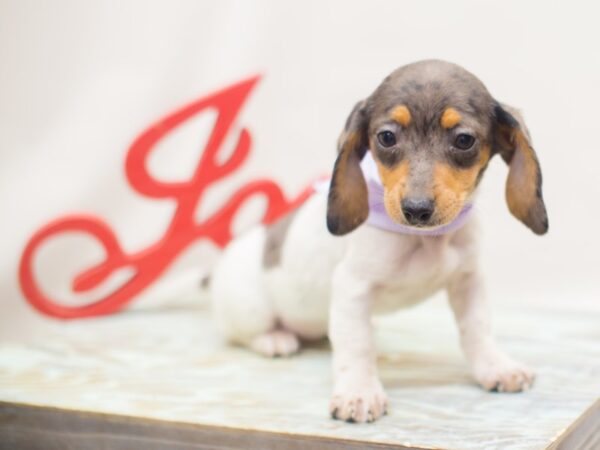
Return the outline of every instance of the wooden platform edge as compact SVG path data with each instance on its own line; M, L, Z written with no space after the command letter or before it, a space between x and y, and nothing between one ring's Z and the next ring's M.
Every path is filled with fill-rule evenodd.
M570 426L560 435L547 450L595 450L600 449L600 399L598 399Z
M97 413L18 403L0 402L0 450L63 450L67 448L75 448L79 450L93 450L97 449L126 450L141 448L145 450L176 449L212 450L257 449L297 450L312 449L337 450L355 449L368 450L431 450L430 448L390 444L366 443L361 441L302 435L193 424L134 417L121 415Z

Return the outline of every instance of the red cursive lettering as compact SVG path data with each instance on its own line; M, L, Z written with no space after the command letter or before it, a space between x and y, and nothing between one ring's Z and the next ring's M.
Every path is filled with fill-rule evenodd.
M34 234L26 245L20 261L19 276L22 291L31 305L47 315L68 319L109 314L121 310L136 296L157 279L182 250L198 239L208 239L222 248L232 239L231 225L236 213L247 199L255 195L265 195L268 204L262 223L270 223L301 204L309 196L312 189L308 188L293 200L287 201L276 182L265 179L254 180L241 187L215 214L198 224L194 219L194 212L208 187L239 169L249 155L251 144L251 135L245 127L240 131L235 148L228 160L219 164L216 157L240 110L258 80L258 76L238 83L189 104L153 124L140 135L129 148L126 159L126 172L128 180L135 190L148 197L160 199L169 198L175 200L177 207L166 232L159 241L134 254L124 254L115 235L109 226L99 218L86 215L71 215L59 218L45 225ZM34 255L44 241L61 234L77 231L87 233L99 241L107 254L103 262L85 270L75 277L72 285L74 292L83 292L93 289L115 271L130 266L135 272L131 278L112 293L93 303L77 307L61 305L45 295L39 288L32 269ZM218 110L218 117L192 177L188 181L174 182L162 182L153 178L146 170L146 158L158 142L184 122L207 108Z

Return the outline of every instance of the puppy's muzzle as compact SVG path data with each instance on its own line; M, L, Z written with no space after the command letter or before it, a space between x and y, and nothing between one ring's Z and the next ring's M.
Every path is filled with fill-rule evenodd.
M405 198L401 203L402 211L406 220L410 225L421 226L427 225L430 221L433 215L435 208L435 204L433 199L423 198Z

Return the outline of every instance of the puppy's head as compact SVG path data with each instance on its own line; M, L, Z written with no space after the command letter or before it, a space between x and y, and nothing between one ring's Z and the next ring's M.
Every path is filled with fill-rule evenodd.
M541 190L542 179L539 165L524 123L517 111L494 100L485 87L474 75L456 65L440 61L424 61L402 67L389 75L370 97L356 105L349 117L339 141L337 158L331 182L328 205L327 222L330 232L341 236L353 230L365 221L369 213L367 187L359 164L366 151L371 151L384 186L384 205L389 216L396 222L414 227L435 228L451 222L470 200L492 156L498 152L510 167L506 187L506 197L510 212L537 234L544 234L549 227Z

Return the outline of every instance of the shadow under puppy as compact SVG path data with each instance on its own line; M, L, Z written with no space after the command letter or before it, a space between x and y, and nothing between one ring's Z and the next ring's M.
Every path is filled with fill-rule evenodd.
M333 350L334 389L329 410L334 418L359 422L375 420L386 412L387 400L377 372L371 315L388 312L423 301L439 290L446 289L460 332L462 346L475 378L485 389L514 392L529 388L534 378L532 371L503 353L493 340L477 257L476 225L472 208L477 187L492 156L499 154L509 165L505 196L511 213L537 234L544 234L549 227L541 190L541 171L524 123L517 111L496 101L476 77L456 64L431 60L407 65L391 73L369 98L358 103L350 115L339 141L338 153L329 189L318 191L300 208L271 227L257 227L229 244L215 270L211 283L214 315L226 338L268 356L289 355L299 350L300 340L318 339L328 334Z

